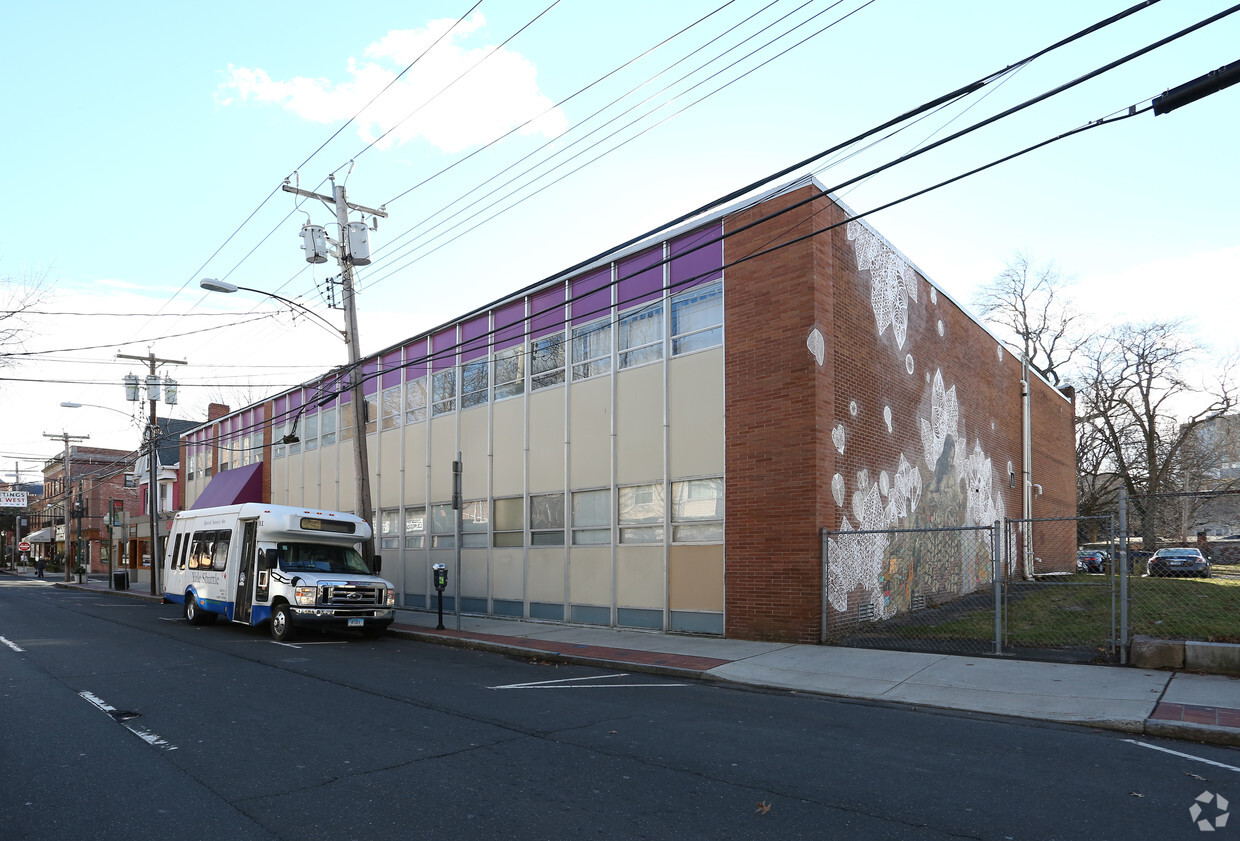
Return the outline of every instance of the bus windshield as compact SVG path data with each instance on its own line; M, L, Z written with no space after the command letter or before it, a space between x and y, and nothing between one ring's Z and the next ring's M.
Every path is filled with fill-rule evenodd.
M370 573L359 553L351 547L296 543L276 543L278 566L284 572L323 572L337 574L350 574L369 575Z

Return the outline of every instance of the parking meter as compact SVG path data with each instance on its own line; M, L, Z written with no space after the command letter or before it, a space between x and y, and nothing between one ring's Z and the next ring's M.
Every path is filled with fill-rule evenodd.
M447 586L447 566L441 563L433 564L433 584L437 592L438 614L438 620L437 629L444 629L443 618L443 594Z

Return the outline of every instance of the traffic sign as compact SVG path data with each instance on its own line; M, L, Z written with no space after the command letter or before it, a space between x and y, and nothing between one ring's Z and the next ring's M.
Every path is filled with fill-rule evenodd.
M26 552L30 551L31 547L30 543L26 541L23 541L18 544L18 548L20 552Z

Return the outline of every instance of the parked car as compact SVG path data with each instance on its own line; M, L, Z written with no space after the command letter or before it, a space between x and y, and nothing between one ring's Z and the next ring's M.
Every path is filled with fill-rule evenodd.
M1106 555L1104 552L1092 550L1083 550L1078 552L1077 557L1077 571L1091 573L1105 573Z
M1155 552L1148 562L1148 573L1150 577L1177 575L1189 575L1207 578L1211 575L1211 564L1202 554L1200 550L1193 548L1164 548Z

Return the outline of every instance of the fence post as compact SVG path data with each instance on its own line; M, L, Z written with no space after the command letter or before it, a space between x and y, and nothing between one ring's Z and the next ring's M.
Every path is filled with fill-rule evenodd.
M821 549L821 572L820 585L822 590L821 597L821 620L820 643L826 643L828 636L828 570L828 529L824 527L820 529Z
M1003 562L1007 549L1006 541L1002 540L1001 523L997 519L993 524L992 537L993 578L994 586L995 645L994 653L999 656L1002 652L1002 591L1001 576L1006 566Z
M1120 610L1119 661L1122 666L1128 663L1129 606L1128 594L1129 580L1129 561L1128 528L1126 507L1127 501L1126 488L1121 487L1118 494L1119 539L1120 591Z

